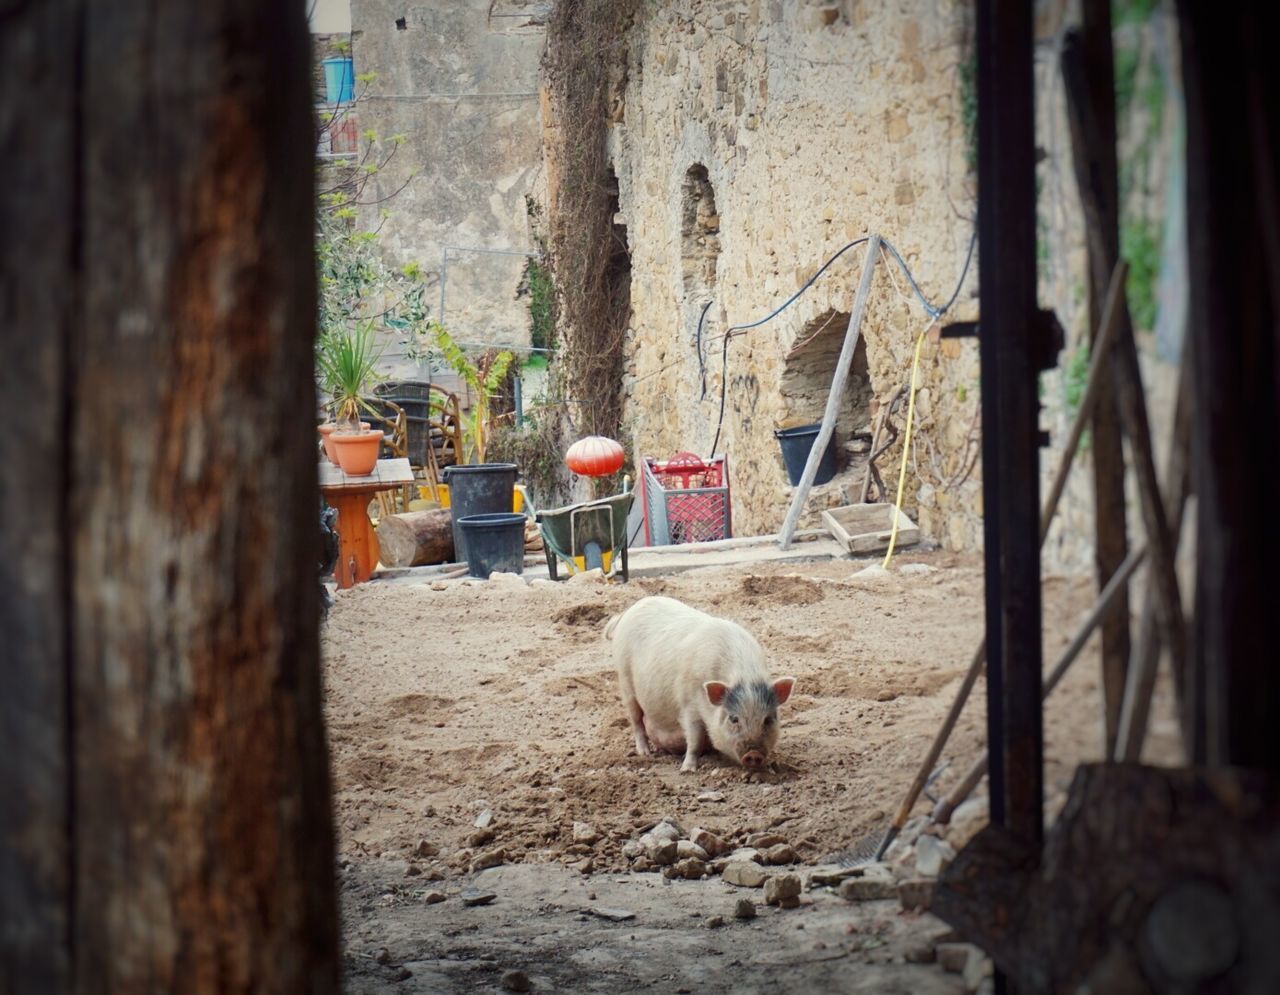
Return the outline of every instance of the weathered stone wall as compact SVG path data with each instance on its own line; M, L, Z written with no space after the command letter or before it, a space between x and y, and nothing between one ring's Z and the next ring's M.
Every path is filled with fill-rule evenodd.
M972 7L963 2L908 0L892 5L863 2L683 2L647 4L633 35L624 107L609 135L632 256L633 285L625 418L639 452L662 458L679 449L708 454L717 431L724 331L765 317L799 289L831 255L853 239L878 231L896 245L931 303L944 304L962 270L976 211L972 144ZM780 525L791 494L773 430L819 420L844 333L865 249L849 249L792 307L729 343L725 412L716 449L731 456L736 532L772 532ZM1179 158L1180 110L1172 19L1161 7L1135 22L1120 11L1117 32L1126 245L1132 232L1164 232L1158 320L1139 320L1139 343L1160 459L1164 460L1185 306L1177 291L1179 178L1168 167ZM1043 375L1043 424L1054 442L1041 456L1045 485L1056 467L1087 370L1086 256L1058 60L1070 5L1045 3L1037 7L1037 119L1040 165L1041 303L1056 310L1069 334L1057 370ZM929 536L952 550L981 548L979 369L976 342L930 338L923 343L903 505ZM915 340L929 319L888 256L877 267L860 345L836 430L842 473L814 491L805 523L816 524L818 508L856 500L864 472L866 439L879 405L909 380ZM1044 555L1048 569L1088 570L1093 562L1092 476L1085 445ZM976 318L976 258L947 320ZM901 436L878 463L888 489L895 492L902 449ZM906 418L905 402L889 418L900 434ZM1141 524L1134 504L1129 517L1135 533Z
M541 166L541 127L538 102L538 67L545 35L543 7L517 0L434 0L430 3L405 4L379 0L351 0L355 72L377 74L360 106L361 124L382 136L405 135L405 142L369 186L369 204L361 221L376 228L383 207L391 213L382 223L383 242L396 262L417 261L432 276L432 315L438 317L442 277L446 325L460 343L529 344L528 300L518 296L526 258L480 250L531 250L526 200ZM392 347L385 359L401 374L413 374Z
M611 138L632 259L632 323L625 417L640 453L664 458L676 450L711 451L720 403L722 339L729 326L757 321L794 294L842 245L875 231L896 244L931 302L942 304L955 287L969 243L974 201L959 77L971 26L967 5L930 0L897 3L683 3L647 4L634 36L623 115ZM847 251L791 308L729 343L724 421L716 448L730 455L737 533L775 532L791 495L773 430L819 420L866 249ZM980 536L979 476L971 467L977 449L977 347L950 340L925 343L920 367L916 441L904 503L930 533L954 548L973 548ZM907 381L916 337L927 325L925 311L887 258L877 268L859 351L838 426L838 443L869 429L877 403ZM840 445L841 474L814 491L806 522L816 522L817 508L856 500L864 465ZM969 274L952 316L973 318L976 265ZM895 448L881 460L889 486L896 484ZM700 348L697 322L708 299L713 302L703 324Z

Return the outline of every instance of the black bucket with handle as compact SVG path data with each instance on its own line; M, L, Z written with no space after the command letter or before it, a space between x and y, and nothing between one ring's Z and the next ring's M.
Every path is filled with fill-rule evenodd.
M776 430L774 433L780 444L784 462L791 485L795 486L799 484L812 447L821 429L820 423ZM835 438L833 433L820 460L813 484L820 485L832 479L837 469L835 449Z
M470 515L457 520L466 539L469 575L486 580L495 571L519 574L523 573L525 516L518 513L505 513Z
M460 525L460 520L470 516L512 512L515 481L518 469L516 464L507 463L456 464L445 468L442 473L444 483L448 484L456 562L468 562L467 537Z

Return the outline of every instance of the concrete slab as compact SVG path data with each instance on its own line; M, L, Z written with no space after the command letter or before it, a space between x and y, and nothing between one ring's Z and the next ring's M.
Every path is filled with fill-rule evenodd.
M799 563L851 558L842 546L823 530L807 530L798 533L788 550L778 549L776 535L734 538L709 542L632 549L628 555L631 578L664 576L700 568L787 562ZM467 579L464 566L456 563L421 567L384 569L373 574L373 581L397 584L422 584L458 582ZM526 580L545 579L549 576L544 557L540 554L526 556L523 575ZM559 577L566 577L562 569Z

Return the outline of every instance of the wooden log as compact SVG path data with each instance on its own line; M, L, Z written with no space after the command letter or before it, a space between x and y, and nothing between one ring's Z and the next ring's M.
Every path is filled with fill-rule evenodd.
M388 516L380 520L377 530L381 553L381 562L388 567L407 567L450 562L454 556L451 512L447 509L433 509Z
M2 5L0 79L11 99L0 114L0 134L23 147L0 162L9 223L40 236L0 244L0 298L12 351L0 377L5 395L30 424L0 440L0 624L5 691L0 696L0 992L333 992L340 984L330 780L321 706L316 565L318 494L314 456L315 216L310 44L302 5L223 1L164 5L128 0L106 5L52 1Z

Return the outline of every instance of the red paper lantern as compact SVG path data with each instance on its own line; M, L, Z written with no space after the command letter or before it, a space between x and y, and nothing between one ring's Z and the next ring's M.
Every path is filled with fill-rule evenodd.
M588 436L574 443L565 455L565 464L576 474L594 477L604 476L614 473L623 466L625 459L623 447L615 440L599 436Z

